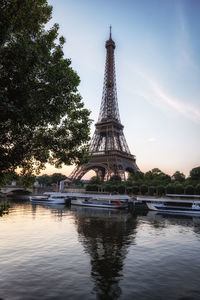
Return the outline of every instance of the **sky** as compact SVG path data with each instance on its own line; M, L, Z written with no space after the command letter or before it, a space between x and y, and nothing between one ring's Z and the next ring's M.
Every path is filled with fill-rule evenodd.
M81 80L79 91L87 108L91 111L91 117L94 121L91 127L91 136L93 135L99 112L102 94L106 53L105 42L109 37L109 26L112 25L112 37L116 44L115 55L116 76L118 100L121 121L124 126L124 134L130 150L132 154L136 155L136 161L139 168L143 173L156 167L172 176L177 169L188 176L191 169L200 166L200 17L200 0L47 0L53 7L52 19L48 26L58 23L60 26L59 33L65 37L66 41L64 52L65 57L71 59L73 68L78 74ZM75 166L65 166L61 170L48 166L42 173L60 172L68 176Z

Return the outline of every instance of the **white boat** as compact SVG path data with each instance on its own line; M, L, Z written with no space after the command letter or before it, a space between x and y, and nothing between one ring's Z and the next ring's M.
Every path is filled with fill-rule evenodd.
M129 200L126 196L123 197L111 195L95 195L97 196L91 195L79 195L72 199L71 200L71 204L74 205L86 206L104 208L115 209L119 209L128 208L128 204Z
M71 205L76 205L92 207L99 207L104 208L117 209L128 208L129 204L133 203L133 199L130 197L126 195L113 195L97 194L75 193L61 193L51 192L47 192L40 196L32 196L31 199L32 202L47 203L62 203L60 204L67 203L71 203Z
M140 202L146 203L147 207L151 210L168 213L181 214L200 215L200 201L188 199L187 200L179 199L156 198L155 198L138 198L137 201L142 201Z
M35 203L43 203L50 204L48 203L61 204L65 204L67 201L66 197L62 195L52 194L45 193L44 195L38 196L30 196L30 200Z
M130 202L133 202L132 198L126 195L114 195L96 194L76 193L45 193L52 197L55 196L61 197L59 196L65 197L65 201L70 201L72 205L76 205L92 207L96 207L116 209L127 208Z

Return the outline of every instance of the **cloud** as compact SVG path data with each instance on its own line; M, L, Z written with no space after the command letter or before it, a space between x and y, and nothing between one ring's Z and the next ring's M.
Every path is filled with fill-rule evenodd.
M172 113L173 112L177 113L185 117L186 118L191 120L196 123L200 123L200 109L191 104L186 104L184 103L180 100L168 94L167 93L156 80L149 76L149 77L143 73L139 72L140 76L144 79L148 85L150 89L149 91L143 92L139 92L138 94L152 103L157 106L164 110Z
M190 33L188 29L187 20L186 16L185 18L185 13L183 4L181 2L177 1L177 19L178 23L177 30L176 38L177 44L177 56L176 58L177 62L176 62L179 67L184 68L188 68L197 69L197 65L194 60L193 57L192 41L190 39Z
M156 140L156 138L152 137L150 138L149 139L148 137L147 142L155 142Z

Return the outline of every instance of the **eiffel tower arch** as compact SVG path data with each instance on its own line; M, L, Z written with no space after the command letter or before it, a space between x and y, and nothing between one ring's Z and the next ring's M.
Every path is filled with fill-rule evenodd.
M116 82L114 53L115 47L115 43L112 39L111 32L111 26L110 28L110 35L105 45L106 49L106 58L103 93L98 121L95 125L95 131L91 141L89 152L89 160L86 164L76 167L70 175L71 179L81 179L88 171L92 170L103 180L108 180L111 176L116 175L120 176L122 180L125 180L125 172L135 172L139 169L137 165L135 156L131 154L123 132L123 125L121 124L118 105Z

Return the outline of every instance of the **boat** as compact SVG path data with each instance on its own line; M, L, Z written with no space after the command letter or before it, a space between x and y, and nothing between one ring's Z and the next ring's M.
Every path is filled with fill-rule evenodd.
M32 201L34 203L44 203L48 204L52 203L57 204L66 204L67 202L67 200L65 196L61 194L62 195L58 194L60 195L54 194L56 195L49 193L44 193L43 195L39 196L30 196L30 201Z
M133 202L136 198L134 198L134 200L130 197L126 195L115 195L97 194L75 193L69 193L51 192L47 192L40 196L34 196L30 197L31 202L48 203L59 203L63 204L63 203L67 204L84 206L93 207L97 207L115 209L119 209L128 208Z
M146 204L149 210L151 210L168 213L181 214L200 215L200 201L192 199L178 199L158 198L137 198L137 202L138 201Z
M166 194L165 196L170 198L174 198L177 199L175 198L184 199L199 199L200 201L200 195L194 195L180 194Z
M116 209L121 209L128 208L130 198L129 196L109 195L98 195L82 194L75 194L71 199L71 205L75 205L86 206L103 208Z
M133 202L132 198L126 195L118 195L98 194L77 193L45 193L47 196L47 194L51 197L56 197L54 196L60 197L64 197L66 201L71 203L71 205L76 205L92 207L96 207L116 209L126 208Z

